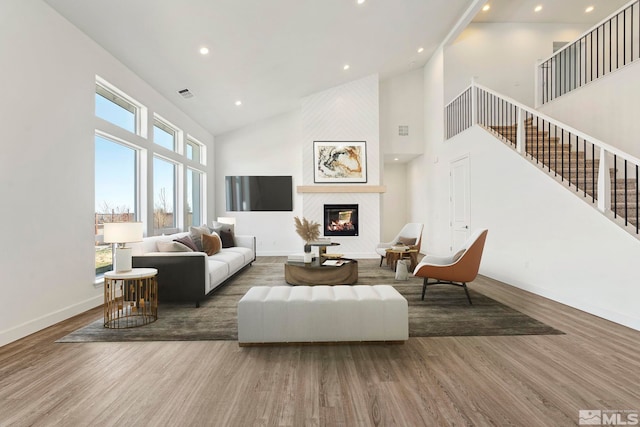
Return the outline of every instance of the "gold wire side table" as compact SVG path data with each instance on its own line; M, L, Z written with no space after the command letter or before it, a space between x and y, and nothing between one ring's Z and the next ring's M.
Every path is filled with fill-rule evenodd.
M118 329L142 326L157 321L158 298L157 269L151 268L135 268L126 272L109 271L104 274L104 327Z

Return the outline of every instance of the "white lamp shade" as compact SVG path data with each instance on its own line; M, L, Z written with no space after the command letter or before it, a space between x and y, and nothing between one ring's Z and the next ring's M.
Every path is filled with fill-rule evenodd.
M104 243L119 243L138 242L142 241L143 235L143 226L142 222L121 222L117 223L104 223Z
M217 220L218 222L226 224L235 225L236 223L236 218L234 217L218 217Z

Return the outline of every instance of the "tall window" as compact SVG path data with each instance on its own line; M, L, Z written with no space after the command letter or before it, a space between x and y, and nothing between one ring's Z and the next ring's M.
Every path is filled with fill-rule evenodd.
M171 233L175 231L176 225L176 195L176 172L177 166L175 163L159 157L154 157L153 162L153 180L154 202L154 234L157 235L164 233Z
M114 90L108 88L101 84L97 83L95 97L95 115L120 127L133 133L137 132L137 117L139 109L136 105L115 92Z
M186 227L194 225L199 226L203 224L203 186L204 174L188 167L186 175L186 187L187 199L185 223Z
M111 246L104 243L103 234L104 223L113 222L136 221L137 215L138 150L100 135L95 135L95 243L96 247L95 254L95 266L97 275L112 269L112 259Z
M172 126L165 122L155 117L154 122L153 133L153 137L154 143L159 145L172 151L176 151L177 143L178 130Z

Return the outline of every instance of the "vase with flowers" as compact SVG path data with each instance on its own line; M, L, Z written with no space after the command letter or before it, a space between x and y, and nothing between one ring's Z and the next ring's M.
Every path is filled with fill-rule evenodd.
M309 220L303 217L302 220L297 217L294 217L295 224L296 228L296 233L305 241L304 250L304 262L309 264L312 260L312 256L310 243L318 239L320 232L320 224Z

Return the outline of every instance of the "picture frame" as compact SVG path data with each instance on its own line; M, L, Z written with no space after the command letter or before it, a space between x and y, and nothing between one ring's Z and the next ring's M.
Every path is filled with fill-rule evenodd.
M367 183L367 178L366 141L314 141L314 183Z

